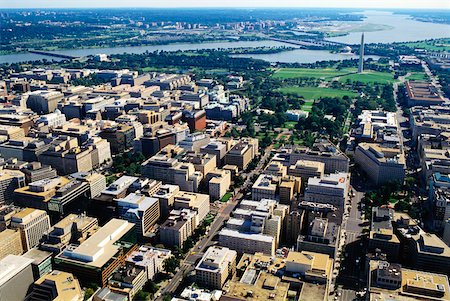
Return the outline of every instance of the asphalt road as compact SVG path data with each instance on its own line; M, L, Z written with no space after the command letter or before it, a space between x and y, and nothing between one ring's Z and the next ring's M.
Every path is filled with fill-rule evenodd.
M196 261L201 258L208 247L214 244L213 239L220 230L226 221L230 218L230 214L239 203L243 196L239 189L235 189L235 196L224 206L218 210L216 218L211 225L207 235L200 239L190 251L181 264L177 272L166 286L159 291L160 295L155 299L161 301L163 300L163 296L167 294L172 295L176 292L184 277L194 270ZM273 145L270 145L264 152L256 168L248 174L246 175L246 179L242 187L248 187L251 183L251 179L255 174L259 174L260 170L264 167L264 163L270 155Z

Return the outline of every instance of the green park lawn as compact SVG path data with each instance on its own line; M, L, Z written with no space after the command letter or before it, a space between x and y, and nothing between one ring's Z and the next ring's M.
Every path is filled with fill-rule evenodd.
M304 104L301 107L302 110L307 112L311 112L312 108L314 104L314 100L307 99L309 100L304 100Z
M280 79L303 78L315 78L319 79L322 78L327 79L331 79L335 77L347 74L353 71L352 69L346 69L338 70L334 68L323 68L319 69L303 68L282 68L274 71L273 77Z
M283 79L302 78L314 78L318 79L331 80L337 77L341 82L345 82L348 78L351 81L359 81L363 83L394 83L394 77L392 73L386 72L380 72L367 70L362 74L356 74L356 68L345 68L341 70L333 68L310 69L308 68L282 68L274 71L273 77L283 80Z
M413 72L408 76L406 78L407 80L420 81L422 81L429 80L429 79L426 73L422 72Z
M340 80L338 81L345 82L348 80L352 81L357 81L361 82L365 84L374 83L386 84L390 84L394 82L394 76L393 74L388 72L384 72L370 71L368 70L361 74L355 73L342 76L338 79Z
M291 94L295 94L302 97L307 100L316 100L322 97L342 97L347 96L352 97L356 97L357 93L350 91L329 88L313 87L296 87L292 86L290 87L284 87L279 89L280 93ZM308 107L312 107L312 101L310 101L305 103L305 111Z
M427 50L432 51L450 51L450 39L446 38L442 39L440 39L427 41L411 42L406 43L402 43L402 45L407 46L414 49L418 48Z

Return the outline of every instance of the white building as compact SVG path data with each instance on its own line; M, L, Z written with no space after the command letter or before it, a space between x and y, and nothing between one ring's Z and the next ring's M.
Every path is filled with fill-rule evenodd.
M345 202L347 200L349 191L349 174L342 172L338 173L327 175L321 178L315 177L313 178L309 178L305 192L305 200L307 201L327 204L331 204L339 208L344 208Z
M196 274L196 282L207 287L221 289L228 278L232 277L235 271L237 252L224 247L212 246L211 245L205 253L200 261L195 268Z
M35 124L39 124L41 123L51 128L61 126L66 123L67 120L65 115L61 113L61 111L57 109L53 113L45 114L47 115L42 115L36 120Z

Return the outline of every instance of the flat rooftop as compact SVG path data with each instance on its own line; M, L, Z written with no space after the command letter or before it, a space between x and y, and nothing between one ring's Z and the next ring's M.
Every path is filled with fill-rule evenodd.
M78 262L97 267L101 267L109 261L119 250L119 246L113 244L125 235L135 225L124 220L116 219L112 219L107 224L102 227L89 238L80 245L76 247L69 246L68 248L58 255L58 257Z

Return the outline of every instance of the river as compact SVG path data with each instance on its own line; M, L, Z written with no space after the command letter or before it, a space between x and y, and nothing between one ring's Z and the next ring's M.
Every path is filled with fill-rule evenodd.
M365 39L366 43L383 43L413 41L437 38L450 37L450 25L416 21L409 16L405 15L394 14L390 12L372 11L364 11L365 18L364 23L379 24L387 25L392 27L386 30L365 33ZM221 48L225 49L251 47L292 46L280 42L272 41L238 41L236 42L223 42L191 43L147 46L98 48L77 49L54 51L58 53L76 56L82 56L91 55L99 53L111 54L128 53L138 53L161 51L195 50L206 49L217 49ZM277 53L268 54L240 55L238 56L258 58L272 62L305 63L312 63L317 61L330 60L342 60L357 57L353 55L338 53L331 53L327 51L317 50L296 49ZM40 60L45 58L49 60L62 60L58 58L28 53L18 53L20 54L0 55L0 63L13 63L36 60ZM359 44L361 36L361 32L353 32L345 36L330 38L328 40L350 44Z
M407 15L395 14L385 11L364 11L365 18L364 21L354 21L360 23L383 24L391 27L392 28L380 31L366 32L365 35L365 43L382 43L405 42L441 38L446 38L450 37L450 25L416 21ZM359 44L361 39L361 32L352 32L347 35L331 38L327 40L349 44Z
M265 54L245 54L233 55L233 57L247 57L256 59L260 59L274 63L314 63L319 61L340 60L356 59L360 56L350 53L332 53L328 51L322 50L316 50L296 49L294 50L290 50L277 53ZM371 58L375 60L379 59L379 56L370 55L366 55L365 59Z

